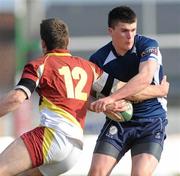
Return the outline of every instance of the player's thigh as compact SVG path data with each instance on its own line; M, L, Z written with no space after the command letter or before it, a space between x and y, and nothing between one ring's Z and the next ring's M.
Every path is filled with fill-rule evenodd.
M61 174L65 172L71 168L75 163L75 160L71 161L76 152L73 151L78 151L76 157L77 160L79 156L79 154L82 150L82 147L78 140L69 138L62 133L50 128L40 126L24 134L21 137L24 141L27 147L32 160L32 166L34 167L38 167L38 165L40 170L44 176L49 175L53 176L53 174L57 174L55 175ZM67 161L69 161L67 164L63 165L64 161L68 156L72 157ZM59 165L60 166L55 168L56 164L58 165L58 163L62 163ZM52 173L48 170L53 170ZM63 168L60 167L63 166ZM51 168L53 169L48 169Z
M115 122L111 120L106 120L106 123L105 123L101 132L98 137L95 148L89 173L90 176L96 176L96 175L100 176L109 175L114 167L124 154L128 151L128 147L127 147L124 145L123 144L126 140L122 132L122 127L120 123ZM127 135L128 131L125 136L127 136L129 135Z
M0 155L0 175L6 176L7 175L16 175L16 174L21 172L25 170L30 168L32 164L31 161L29 154L24 143L21 138L18 138L8 146Z
M158 118L154 119L148 119L140 122L143 124L141 124L142 128L140 127L137 129L135 134L136 134L134 142L132 145L131 150L131 155L134 156L145 153L152 155L159 161L161 157L162 151L163 151L164 141L166 138L165 128L166 124L166 119L163 119Z
M110 174L112 170L116 164L117 163L120 152L109 140L109 142L101 140L98 140L95 147L93 156L89 173L89 176L105 176L110 175Z
M70 139L70 141L72 144L68 146L71 148L71 149L69 153L68 153L66 157L63 157L63 159L58 159L60 160L52 163L51 163L39 166L39 169L41 173L45 176L56 176L61 174L69 170L74 166L82 152L82 150L76 146L77 145L73 142L76 142ZM74 143L75 145L73 145Z
M145 153L141 153L143 154L139 154L132 157L132 167L131 176L137 176L135 175L142 176L150 176L154 173L153 172L157 166L158 165L158 161L156 157L151 154Z
M92 159L91 166L89 171L88 176L106 176L110 175L110 174L112 170L116 164L116 159L114 157L107 155L98 153L94 153Z
M149 175L147 176L152 175L152 174L155 169L157 165L159 160L160 160L163 149L164 141L166 137L165 131L165 127L167 124L167 119L156 118L154 119L143 119L138 121L141 123L142 128L141 129L139 125L139 129L136 132L136 138L131 149L132 161L132 175L142 175L144 176Z

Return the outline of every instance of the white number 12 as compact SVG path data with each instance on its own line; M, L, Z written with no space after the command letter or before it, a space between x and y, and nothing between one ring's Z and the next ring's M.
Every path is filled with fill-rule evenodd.
M69 98L73 98L86 101L87 99L87 93L82 91L87 81L87 74L85 70L80 67L74 67L71 72L70 68L67 66L63 66L63 67L59 69L59 73L64 76L65 85L67 93L67 97ZM73 78L75 80L79 80L76 86L74 86L73 82Z

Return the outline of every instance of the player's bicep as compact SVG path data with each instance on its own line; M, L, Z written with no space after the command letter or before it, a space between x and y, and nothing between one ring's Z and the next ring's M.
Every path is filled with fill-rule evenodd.
M128 97L128 100L135 101L135 102L139 101L143 101L149 99L160 97L161 97L165 96L163 95L160 87L158 86L160 85L151 85L149 86L143 90L139 92L140 93L134 95L130 97Z
M156 70L158 65L157 61L153 60L149 60L147 61L141 62L139 68L139 74L143 75L143 77L147 80L148 80L149 83L151 83Z

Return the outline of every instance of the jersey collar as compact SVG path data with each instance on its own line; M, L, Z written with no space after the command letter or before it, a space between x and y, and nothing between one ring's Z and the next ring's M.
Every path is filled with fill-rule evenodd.
M55 49L50 51L45 55L50 56L72 56L69 51L70 50L60 49Z

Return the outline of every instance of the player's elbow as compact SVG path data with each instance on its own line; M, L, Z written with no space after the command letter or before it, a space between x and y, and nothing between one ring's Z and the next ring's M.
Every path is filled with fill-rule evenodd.
M151 83L153 78L152 79L152 75L151 77L148 73L144 73L141 78L141 85L144 85L144 87L148 87Z
M153 79L150 79L146 77L147 78L143 78L141 82L141 86L142 84L145 89L147 87L151 84L152 80Z
M161 97L166 97L168 95L169 91L169 84L167 84L167 85L163 87L160 85L160 89Z

